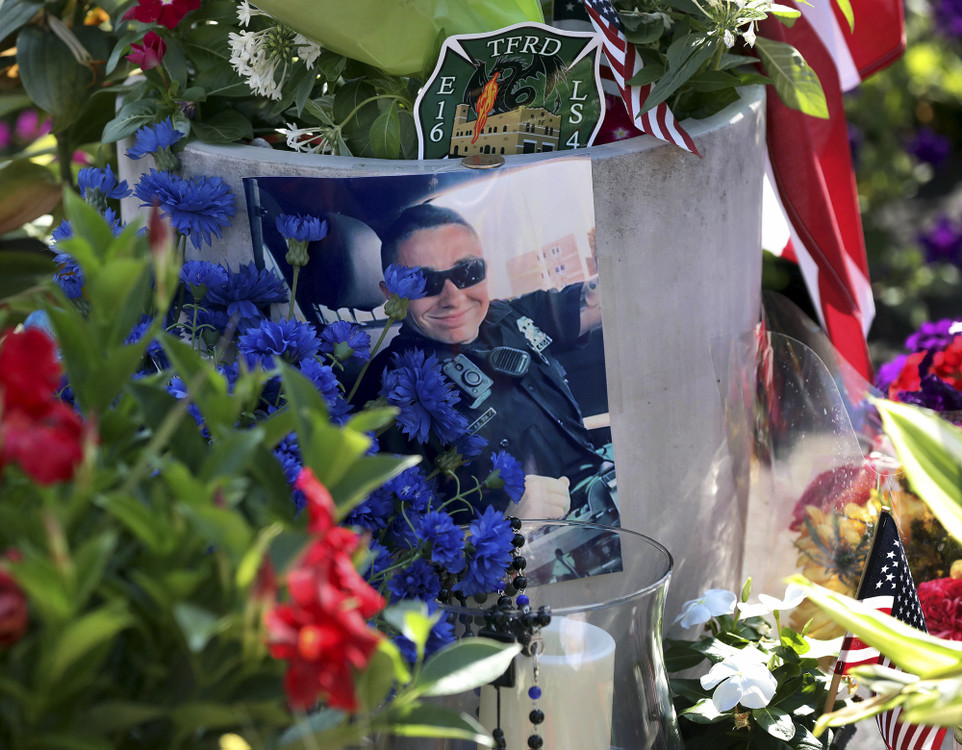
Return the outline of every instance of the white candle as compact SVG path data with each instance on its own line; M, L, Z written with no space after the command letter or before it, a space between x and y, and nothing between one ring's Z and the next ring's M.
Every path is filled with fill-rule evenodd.
M544 747L553 750L610 750L615 640L603 629L574 618L556 616L542 631L544 652L538 657L539 667L538 686L543 690L537 706L544 712L545 720L534 731L544 739ZM527 749L527 737L533 733L529 717L535 702L528 696L528 690L533 684L532 659L521 656L516 659L516 687L501 689L500 725L509 748ZM497 690L486 685L482 688L479 719L490 733L497 725Z

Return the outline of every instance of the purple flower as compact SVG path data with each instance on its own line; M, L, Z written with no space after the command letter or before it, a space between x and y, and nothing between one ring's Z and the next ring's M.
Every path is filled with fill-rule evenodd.
M937 218L934 226L918 238L922 245L928 262L945 262L958 263L960 254L962 250L962 233L959 228L949 217L942 215Z
M884 394L888 393L889 388L898 377L904 368L908 355L906 354L901 354L891 361L880 366L876 374L875 383L875 387Z
M454 386L444 375L435 354L426 357L421 349L413 349L394 354L393 367L384 372L380 394L386 398L389 404L400 408L397 423L403 433L419 443L427 443L430 432L434 432L444 445L458 438L467 429L467 420L453 408L460 398Z
M422 539L429 545L431 561L442 566L447 572L455 574L460 572L465 568L464 550L465 544L464 535L461 529L455 525L450 515L446 513L437 511L432 511L425 514L420 520L418 532Z
M952 149L951 141L946 137L937 133L930 128L922 126L916 133L912 140L906 144L906 150L914 156L917 160L931 164L935 169L944 165L950 156Z
M907 403L913 404L940 412L962 410L962 392L958 391L936 375L928 374L921 378L919 391L912 392L900 391L897 395L898 400Z
M200 251L203 243L211 244L213 235L221 237L223 228L228 226L236 211L234 195L224 181L217 177L201 176L187 180L168 172L151 169L149 173L143 175L134 191L135 196L143 201L142 206L151 206L157 199L163 213L180 233L188 237L195 248Z
M325 354L329 354L341 362L353 359L365 363L370 357L370 336L366 333L356 324L348 321L338 320L326 326L320 333L321 344L320 351Z
M314 329L310 324L292 320L282 319L276 322L265 320L255 327L249 328L238 340L238 350L246 356L252 367L260 362L266 370L274 366L274 356L292 364L298 363L306 358L311 357L317 352L319 345Z
M469 558L463 579L454 586L454 590L460 590L467 596L490 593L498 588L512 559L514 531L506 517L492 506L488 506L482 515L469 525L470 537L467 542L474 548Z
M401 599L421 599L425 601L435 600L441 588L440 580L432 565L422 558L417 558L409 567L396 571L388 583L388 588L395 601Z
M520 463L507 452L502 450L492 454L492 477L485 481L486 486L497 488L502 486L512 501L518 503L525 492L525 475ZM492 484L492 478L496 473L497 475Z
M935 7L935 13L937 21L933 26L939 31L947 36L962 37L962 0L939 0Z
M61 288L68 299L76 299L82 296L85 277L82 267L72 256L66 253L59 253L54 258L54 262L58 264L58 268L54 274L53 279Z
M942 319L937 321L923 323L916 332L912 334L906 339L905 346L911 352L917 352L930 349L943 350L951 343L955 336L950 330L956 321L949 319Z
M388 292L403 299L416 300L424 297L426 280L420 269L391 264L384 270L384 281Z
M135 143L126 150L126 156L131 159L137 160L149 154L155 154L163 150L169 151L171 146L176 143L184 137L183 133L174 128L171 118L167 117L159 123L142 127L134 135Z

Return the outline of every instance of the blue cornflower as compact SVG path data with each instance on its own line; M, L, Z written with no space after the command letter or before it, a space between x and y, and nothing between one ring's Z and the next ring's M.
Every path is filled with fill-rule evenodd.
M114 210L113 208L109 207L104 210L103 215L104 218L110 227L113 235L118 236L121 234L125 226L124 223Z
M425 659L429 657L441 648L455 640L454 627L448 618L442 616L432 627L425 645ZM417 657L417 653L415 643L399 633L393 639L403 658L410 664L415 664ZM438 608L437 602L428 601L428 613L433 614Z
M213 310L220 307L226 315L221 319L214 315L209 322L218 330L223 331L227 321L235 316L238 318L237 329L242 331L247 327L254 324L263 317L260 309L270 304L286 302L289 296L283 281L269 269L260 269L252 262L238 268L236 272L228 270L228 279L226 284L214 289L208 289L206 303Z
M441 587L439 578L432 565L422 558L417 558L408 568L397 570L388 582L388 588L393 596L393 600L408 599L421 599L425 601L431 601L436 599Z
M419 513L424 513L429 509L434 499L434 492L432 486L419 467L415 466L405 470L385 483L383 489L397 496L405 509Z
M61 288L68 299L76 299L81 297L85 280L85 275L81 266L72 256L66 253L59 253L53 258L54 262L58 264L58 268L54 274L53 279Z
M492 506L488 506L482 515L469 525L470 537L468 541L475 551L468 559L466 571L462 580L453 587L458 590L469 596L476 594L486 594L496 590L512 559L514 532L508 519Z
M154 320L147 315L142 315L139 321L133 328L125 340L125 344L130 345L140 341L143 337ZM146 346L146 354L162 369L168 364L166 356L160 343L155 338Z
M54 245L73 236L73 231L72 226L69 220L63 219L57 227L52 232L51 238L52 238Z
M376 531L386 528L394 513L394 501L392 495L381 488L371 493L364 501L353 508L345 518L344 525L357 526L372 531Z
M331 366L320 363L315 357L309 357L300 361L298 366L301 372L312 381L315 387L325 399L331 419L337 423L341 423L350 410L350 406L343 397L336 377Z
M135 196L143 201L142 206L150 206L157 200L164 215L168 217L175 228L189 238L195 249L200 250L203 243L211 244L213 235L222 236L221 230L229 224L236 211L234 195L224 181L218 177L200 176L188 180L164 171L152 169L141 177L134 191Z
M181 283L187 286L194 300L201 303L208 292L222 287L227 284L228 278L227 269L221 265L200 260L191 260L184 263L179 276Z
M289 363L295 364L308 357L312 357L317 351L320 343L311 324L292 320L282 319L276 322L265 320L255 327L250 328L238 339L238 350L246 356L252 367L260 362L266 370L274 366L274 356L278 357Z
M365 579L370 582L391 566L392 562L391 554L386 547L376 540L372 539L369 543L370 554L368 567L364 574Z
M502 450L491 454L492 466L492 472L485 481L486 486L494 489L503 488L513 502L518 503L523 495L525 488L525 475L520 463L507 452Z
M426 280L423 273L420 269L391 264L384 270L384 281L388 292L401 298L411 300L416 300L424 297Z
M478 434L465 432L454 441L455 450L464 458L473 458L481 455L488 442L485 438Z
M157 164L163 169L177 169L177 162L169 148L184 137L183 133L174 128L171 118L167 117L161 122L140 128L134 135L135 143L125 151L128 158L137 160L149 154L154 154Z
M278 232L286 239L291 239L302 242L312 242L324 239L328 233L328 222L318 217L309 215L292 215L282 214L277 217L275 223Z
M89 204L94 206L103 213L107 208L106 200L110 198L118 200L125 198L130 195L131 191L126 181L117 181L110 165L102 169L94 167L83 167L78 174L78 186L82 196Z
M181 378L175 376L171 379L166 388L169 393L179 400L186 398L190 394L186 386ZM196 403L193 402L188 405L188 413L193 417L195 421L201 429L202 435L206 438L211 437L207 429L202 415Z
M306 504L306 498L302 491L293 486L302 471L302 459L296 434L292 433L281 440L273 450L273 454L280 464L286 479L291 488L291 499L297 511L302 510Z
M464 534L447 513L436 511L432 511L425 514L420 520L418 531L419 535L430 545L430 559L452 574L460 573L465 567L464 549L465 545Z
M371 337L356 324L349 321L338 320L324 327L320 334L321 343L320 352L329 354L341 362L354 359L360 362L366 362L370 357Z
M419 443L426 443L432 429L443 445L452 442L467 429L467 419L455 410L454 406L460 399L455 387L444 375L435 354L426 357L422 349L409 349L394 355L394 366L384 373L380 393L390 404L400 409L397 422L402 432Z

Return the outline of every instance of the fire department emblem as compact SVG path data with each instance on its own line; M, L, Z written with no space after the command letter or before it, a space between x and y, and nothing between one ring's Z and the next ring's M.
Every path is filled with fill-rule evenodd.
M457 158L478 154L509 155L527 153L542 153L591 145L604 117L604 105L599 68L601 47L597 34L562 31L542 24L526 22L491 33L449 37L443 44L437 67L417 98L415 118L419 136L419 158Z

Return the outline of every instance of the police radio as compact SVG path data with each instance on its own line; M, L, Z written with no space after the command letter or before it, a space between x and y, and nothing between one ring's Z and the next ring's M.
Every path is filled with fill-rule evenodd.
M493 380L488 376L475 364L463 354L459 354L444 362L442 368L445 374L467 397L469 408L476 409L490 394Z

